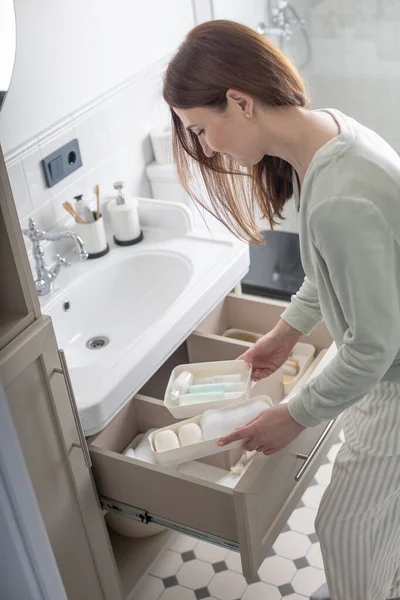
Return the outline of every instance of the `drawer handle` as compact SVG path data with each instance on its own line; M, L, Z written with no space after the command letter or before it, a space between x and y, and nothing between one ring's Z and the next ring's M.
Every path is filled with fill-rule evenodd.
M64 351L60 349L58 352L62 368L61 369L55 368L53 372L62 374L64 377L70 401L70 403L74 418L78 433L80 444L73 442L71 446L80 447L83 453L86 465L89 470L92 466L91 459L78 412L71 382L65 357Z
M295 481L299 481L303 476L319 449L335 424L336 423L336 419L328 424L314 446L311 451L309 455L297 454L297 458L303 459L305 462L299 470L295 477Z

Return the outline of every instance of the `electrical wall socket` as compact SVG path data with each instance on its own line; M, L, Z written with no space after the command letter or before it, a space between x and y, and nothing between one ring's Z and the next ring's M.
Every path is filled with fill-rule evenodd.
M79 139L73 139L62 147L50 154L41 161L43 166L45 176L47 185L49 188L53 186L82 166L82 162L78 140Z

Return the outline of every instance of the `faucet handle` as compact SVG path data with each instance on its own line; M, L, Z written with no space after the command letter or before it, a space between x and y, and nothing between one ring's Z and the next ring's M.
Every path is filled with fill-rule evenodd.
M43 231L42 231L36 227L35 221L31 218L29 218L28 225L28 229L24 229L22 230L23 234L30 238L32 241L42 239Z
M57 254L56 257L56 262L57 266L62 266L70 267L71 265L71 263L64 257L63 257L59 254Z

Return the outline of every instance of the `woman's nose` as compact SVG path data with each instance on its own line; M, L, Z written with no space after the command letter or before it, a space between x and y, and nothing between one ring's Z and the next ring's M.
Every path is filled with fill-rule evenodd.
M215 153L215 151L210 148L210 147L204 139L200 139L200 141L203 151L206 156L206 157L211 158Z

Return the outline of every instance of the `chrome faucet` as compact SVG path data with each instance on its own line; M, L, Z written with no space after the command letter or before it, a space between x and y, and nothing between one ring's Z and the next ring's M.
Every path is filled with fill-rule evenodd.
M277 37L279 41L278 44L281 50L285 51L285 44L291 41L294 27L299 27L304 41L305 56L303 62L296 66L301 70L309 64L312 58L312 50L310 38L307 28L306 20L302 18L293 5L287 0L267 0L267 13L268 27L263 21L258 24L257 30L261 35L272 38Z
M42 231L36 227L34 220L30 217L29 222L29 228L23 230L23 234L27 236L32 241L33 247L33 256L35 260L37 277L35 280L36 289L39 296L43 296L52 292L53 288L53 284L59 273L61 266L70 266L66 259L57 253L56 262L52 267L48 267L44 259L44 252L41 243L43 240L57 241L64 238L69 238L75 241L77 256L80 260L85 260L88 256L82 240L78 235L71 231L51 232Z

